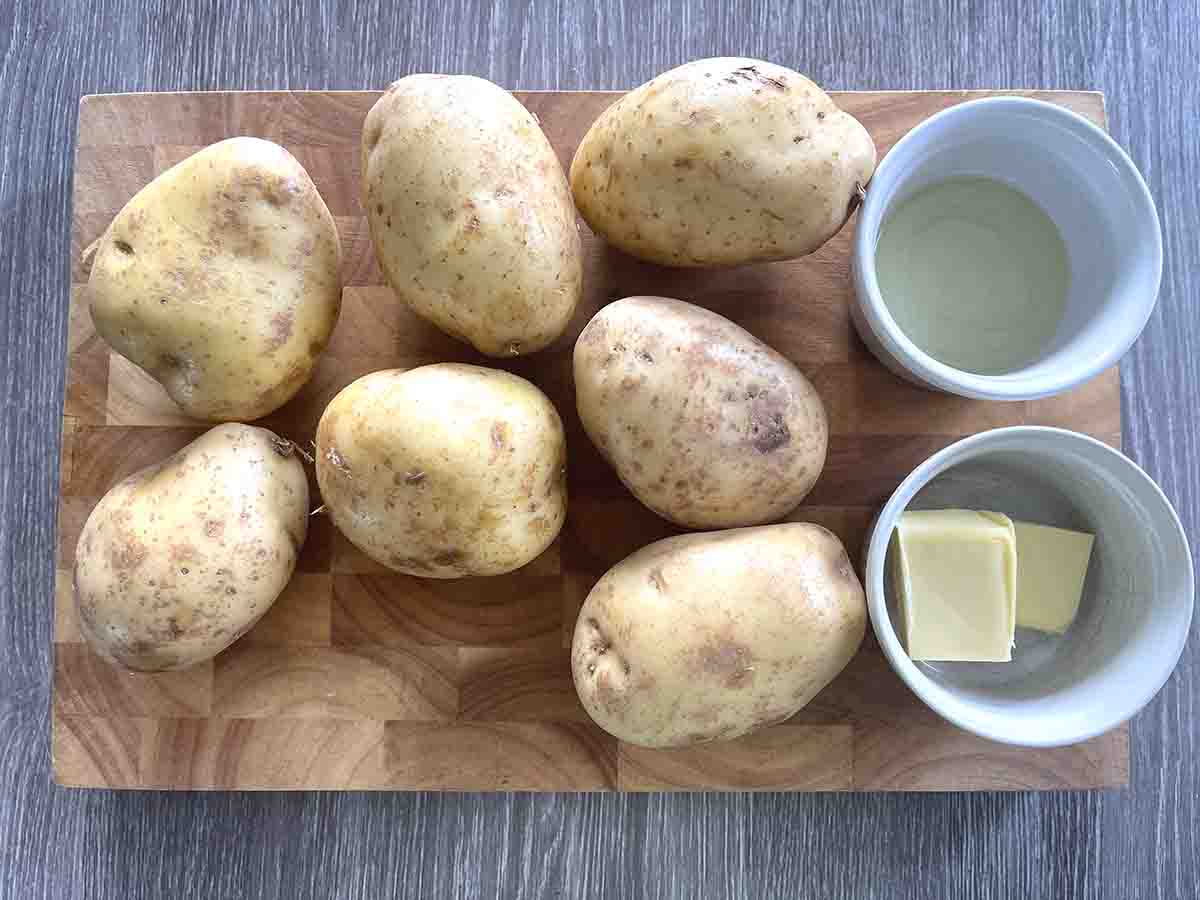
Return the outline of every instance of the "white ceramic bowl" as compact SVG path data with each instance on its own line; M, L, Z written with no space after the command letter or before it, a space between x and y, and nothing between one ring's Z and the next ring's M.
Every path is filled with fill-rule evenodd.
M894 670L927 705L954 724L994 741L1029 746L1055 746L1078 742L1112 729L1135 714L1158 692L1175 667L1188 635L1193 607L1193 569L1186 535L1174 510L1157 485L1128 458L1096 440L1070 431L1038 427L1012 427L988 431L961 440L928 458L900 485L882 509L867 540L864 579L872 625ZM898 620L886 562L897 517L907 509L967 508L997 510L1015 518L1095 533L1096 537L1079 615L1061 638L1019 628L1011 663L918 663L910 659L892 622Z
M978 399L1021 400L1054 394L1072 388L1116 362L1139 336L1156 303L1162 270L1162 246L1159 222L1153 199L1133 162L1107 134L1083 118L1059 106L1025 98L999 97L961 103L928 119L904 136L882 160L869 186L858 218L852 257L856 302L850 306L857 331L874 353L893 373L927 387ZM1064 317L1052 341L1041 357L1019 371L993 376L973 374L945 365L922 351L900 330L884 303L876 277L875 250L882 225L895 205L928 185L955 176L984 176L1012 185L1034 200L1056 224L1066 245L1071 276Z

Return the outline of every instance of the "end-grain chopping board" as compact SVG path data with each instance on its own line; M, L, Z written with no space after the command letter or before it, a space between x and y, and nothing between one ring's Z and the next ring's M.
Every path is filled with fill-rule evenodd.
M95 502L119 479L178 450L205 428L180 416L158 385L108 348L92 329L85 296L87 269L79 257L132 195L161 171L209 143L237 135L256 135L285 145L306 166L336 219L343 245L344 303L340 323L310 385L262 424L307 445L325 403L352 379L376 369L450 360L486 362L408 313L382 282L359 201L359 133L374 92L93 95L80 104L74 191L73 252L54 641L53 768L63 785L134 788L257 788L521 790L937 790L1086 788L1124 785L1128 777L1128 740L1125 728L1069 749L1021 750L979 740L935 717L894 675L871 634L849 668L793 719L741 740L680 750L652 751L621 744L591 723L574 694L567 650L578 606L597 577L632 550L675 531L629 496L582 433L574 408L570 358L574 337L602 304L629 294L661 294L692 300L730 317L795 361L817 385L831 418L828 466L795 519L819 522L839 534L854 556L875 510L909 471L931 453L964 435L996 426L1024 423L1066 426L1117 444L1121 436L1117 370L1060 398L1013 404L979 402L921 391L886 373L858 341L848 320L850 225L818 253L798 261L715 271L676 271L643 264L610 250L584 227L586 296L567 334L549 350L505 366L536 382L557 404L568 430L570 515L558 542L523 570L500 578L432 581L391 573L371 563L317 515L293 581L271 611L245 638L211 662L174 674L128 674L107 666L82 644L75 617L70 575L78 532ZM889 92L836 94L836 102L867 125L882 154L911 127L932 114L978 94ZM539 118L565 166L588 126L617 94L518 93ZM1089 92L1035 94L1104 124L1103 97Z

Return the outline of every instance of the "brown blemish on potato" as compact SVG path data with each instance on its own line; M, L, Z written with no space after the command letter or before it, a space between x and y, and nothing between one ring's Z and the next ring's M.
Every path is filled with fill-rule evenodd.
M723 680L727 688L734 689L744 688L753 680L754 674L753 657L748 647L730 638L714 634L696 650L696 667L700 672Z
M214 539L220 536L225 528L225 524L222 520L209 520L205 523L204 532L207 537Z
M769 453L789 443L791 439L790 431L780 412L755 408L751 413L750 417L749 436L751 445L761 453Z
M281 310L273 315L269 321L270 327L270 332L267 343L268 352L276 350L285 344L292 334L294 321L294 313L290 310Z
M501 421L497 421L492 424L490 431L490 440L492 449L489 462L495 463L507 445L508 441L508 428L507 424Z
M665 593L667 589L668 585L662 570L661 566L656 566L649 571L648 578L649 583L660 593Z

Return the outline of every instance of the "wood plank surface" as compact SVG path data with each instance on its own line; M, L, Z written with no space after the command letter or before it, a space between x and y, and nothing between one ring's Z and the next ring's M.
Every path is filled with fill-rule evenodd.
M1053 0L1047 3L706 0L616 0L605 4L460 0L297 0L286 5L204 0L149 5L141 0L12 0L0 6L0 431L0 899L89 900L364 898L746 898L840 897L1071 900L1193 900L1200 875L1200 618L1174 676L1131 725L1129 787L1118 791L860 793L199 793L80 791L56 787L50 775L50 695L56 507L70 273L71 195L77 103L82 95L111 91L378 88L409 72L469 72L509 87L627 89L687 59L738 52L791 65L832 90L990 86L1103 89L1110 129L1143 173L1160 210L1165 248L1164 279L1157 311L1121 367L1123 448L1173 500L1195 547L1200 541L1200 317L1195 313L1200 271L1200 146L1193 137L1200 96L1200 7L1170 0ZM110 740L114 766L142 741L137 720L121 721L115 736L79 721L78 740ZM301 564L327 572L333 537L316 523Z
M641 263L608 248L582 222L586 297L565 335L545 351L507 365L543 388L561 411L569 437L570 512L563 536L545 554L510 576L445 582L391 574L329 530L276 606L243 640L206 665L185 673L127 676L104 664L81 643L69 608L56 608L53 770L63 784L98 787L527 790L928 790L1088 788L1124 784L1129 770L1126 729L1072 748L1043 751L1005 748L942 725L901 683L869 640L859 658L796 719L738 741L676 751L651 751L619 744L590 722L573 689L568 647L578 607L593 581L634 549L677 530L635 502L584 435L574 408L569 354L580 329L602 305L625 294L658 293L689 299L719 311L768 342L809 374L829 408L831 439L827 467L807 501L790 518L829 526L856 555L873 512L917 462L961 436L997 426L1027 423L1063 424L1120 443L1119 379L1115 368L1071 394L1032 403L985 403L923 391L892 376L865 351L848 320L850 226L811 258L784 263L689 273ZM304 163L337 219L344 252L344 305L337 329L308 387L262 423L303 445L311 440L324 405L348 382L371 370L450 359L493 364L419 319L394 297L375 262L359 200L356 165L362 120L378 95L369 91L90 95L80 102L72 246L88 247L134 193L167 168L207 144L242 133L281 141ZM169 455L201 432L144 372L98 343L85 310L87 265L76 265L69 301L67 396L88 399L65 411L58 583L69 581L75 541L89 508L118 480ZM882 154L916 122L979 94L970 92L838 93L837 102L867 125ZM592 120L619 95L605 92L522 92L517 95L538 117L565 166ZM1104 124L1103 99L1093 92L1036 93ZM346 745L369 764L345 765ZM118 741L124 721L142 738ZM56 591L57 605L74 604L66 588Z

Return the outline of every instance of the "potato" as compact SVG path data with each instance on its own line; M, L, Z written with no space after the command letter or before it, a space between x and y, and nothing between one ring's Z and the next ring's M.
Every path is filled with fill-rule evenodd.
M504 371L463 364L434 364L410 370L384 370L364 376L341 391L330 403L319 422L316 442L318 482L326 508L340 531L371 558L397 571L432 578L504 574L532 561L554 541L566 515L566 448L562 423L551 401L530 382Z
M378 259L394 291L420 316L486 354L499 357L531 353L545 347L563 332L580 298L582 283L581 244L569 190L561 165L535 118L513 95L486 80L468 76L412 75L395 82L370 110L363 130L362 159L364 202Z
M624 96L605 111L587 132L573 159L569 178L577 207L593 230L623 251L649 261L671 266L702 267L794 258L812 253L837 233L857 205L859 193L873 174L876 151L870 135L856 119L840 110L817 85L793 70L753 59L721 58L692 62L666 72Z
M703 529L762 524L782 517L798 505L817 479L825 460L828 428L824 407L812 384L790 361L723 316L679 300L657 297L630 297L603 307L582 331L574 348L574 375L578 413L589 437L638 499L655 512L685 527Z
M304 168L283 148L265 140L239 136L207 147L158 176L127 203L97 243L87 289L92 319L99 334L117 351L156 378L188 417L215 421L251 420L268 414L289 400L307 381L334 328L340 308L339 241L333 219Z
M215 427L163 462L141 470L112 488L91 512L79 537L74 572L75 593L82 633L96 652L130 669L150 671L183 668L210 659L251 628L271 606L290 579L307 532L308 486L305 472L289 442L264 429L237 423Z
M572 645L572 673L581 702L598 725L623 741L649 747L673 747L736 737L791 717L835 677L856 653L865 632L866 610L863 590L836 535L812 524L788 523L666 538L641 549L609 570L592 589L579 613Z

